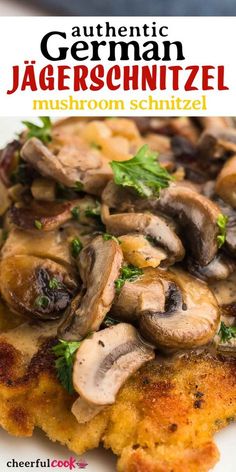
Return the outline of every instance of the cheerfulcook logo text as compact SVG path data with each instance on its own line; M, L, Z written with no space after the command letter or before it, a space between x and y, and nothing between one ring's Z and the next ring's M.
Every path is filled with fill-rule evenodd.
M36 460L18 460L14 458L8 460L6 464L8 468L39 468L40 470L44 468L51 468L55 470L64 468L70 470L86 470L88 464L85 460L81 459L72 456L67 459L41 459L37 458Z

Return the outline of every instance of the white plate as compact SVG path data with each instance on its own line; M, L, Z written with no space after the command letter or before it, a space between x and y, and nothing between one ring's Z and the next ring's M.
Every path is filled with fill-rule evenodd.
M68 449L59 445L49 441L42 432L36 431L32 438L22 439L17 439L0 430L0 472L19 471L19 470L26 471L52 471L52 468L11 468L7 467L7 462L14 458L18 463L22 460L35 461L38 457L41 461L49 459L67 460L72 456L76 457L73 453L69 452ZM236 449L235 444L236 424L229 426L215 436L215 438L221 454L220 462L214 467L214 472L236 472ZM101 448L88 453L77 459L80 462L84 461L88 463L85 469L81 469L77 468L76 470L84 470L87 472L115 472L115 468L116 460L111 453ZM0 118L0 147L13 138L17 132L22 129L20 118ZM63 467L53 469L56 471L68 471L68 468Z

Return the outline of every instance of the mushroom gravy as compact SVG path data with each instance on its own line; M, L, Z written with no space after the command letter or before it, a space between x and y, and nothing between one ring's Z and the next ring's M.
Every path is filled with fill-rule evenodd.
M220 118L137 118L93 119L71 118L53 124L44 116L36 134L32 134L32 125L20 135L19 140L8 145L0 154L0 200L1 234L0 287L2 299L9 309L9 323L2 322L4 336L12 341L16 338L22 351L31 356L42 338L53 336L58 340L58 358L66 353L70 360L70 388L83 397L83 405L76 403L73 411L82 412L86 403L88 407L106 405L106 400L99 398L98 392L104 395L104 385L107 385L107 403L111 404L124 381L157 353L157 362L173 362L180 356L201 352L214 356L226 349L233 355L235 347L236 328L235 324L236 238L236 206L235 202L236 182L236 132L233 120ZM89 365L90 360L95 369L87 368L87 376L82 375L82 365ZM102 361L103 369L98 364L98 358ZM109 316L112 326L106 324Z

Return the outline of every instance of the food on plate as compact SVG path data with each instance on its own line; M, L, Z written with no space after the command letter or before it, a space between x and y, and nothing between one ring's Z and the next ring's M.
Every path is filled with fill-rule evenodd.
M42 428L50 439L59 441L78 454L102 444L119 456L117 468L121 472L206 472L220 459L212 435L236 418L236 291L235 287L236 267L235 159L236 131L233 119L217 118L69 118L52 123L48 117L41 117L39 123L24 122L25 127L17 140L10 143L0 152L0 222L0 423L8 432L17 436L30 436L36 426Z

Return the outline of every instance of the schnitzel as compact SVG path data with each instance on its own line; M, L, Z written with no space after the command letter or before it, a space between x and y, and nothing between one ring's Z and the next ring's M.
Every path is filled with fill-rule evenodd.
M118 456L118 472L206 472L219 460L219 453L213 439L213 434L233 421L236 414L236 364L234 360L221 359L202 353L193 353L172 358L159 355L129 379L121 390L114 405L108 407L87 423L79 425L70 410L75 398L67 393L57 380L54 364L54 356L51 348L57 341L53 338L43 339L41 333L41 344L36 352L32 352L28 344L35 326L20 325L0 337L0 422L3 428L15 436L31 436L35 427L41 428L52 441L58 441L79 455L101 444Z

